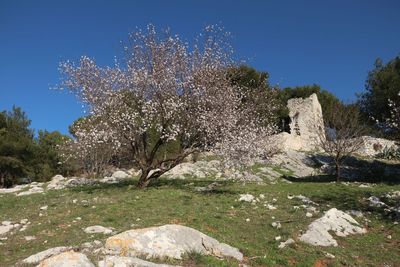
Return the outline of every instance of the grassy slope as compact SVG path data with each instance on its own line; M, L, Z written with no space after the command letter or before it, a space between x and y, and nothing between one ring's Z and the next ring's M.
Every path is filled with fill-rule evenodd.
M107 236L85 234L81 228L93 225L112 226L118 231L174 223L193 227L223 242L239 248L244 254L246 263L252 266L312 266L316 264L326 264L334 266L382 266L386 263L392 266L400 266L400 227L373 209L366 217L370 220L367 235L337 238L340 246L336 248L324 248L314 247L298 242L282 250L277 249L278 243L273 237L280 235L283 241L290 237L296 239L300 231L306 229L308 224L316 218L306 218L304 209L294 210L292 206L304 204L299 200L286 198L288 194L303 194L319 204L322 211L334 207L345 210L352 209L369 210L362 199L371 195L379 196L389 191L400 190L400 186L377 185L370 188L360 188L354 185L323 183L282 183L261 185L227 182L211 193L198 193L193 190L195 186L206 185L212 181L169 181L163 180L145 190L138 190L133 186L134 182L120 185L109 185L75 188L21 197L10 195L0 196L0 220L10 220L14 222L27 218L32 223L25 232L17 232L9 237L0 248L0 266L11 266L21 259L50 247L81 244L95 239L104 241ZM237 266L237 262L192 254L183 261L168 261L172 263L195 266ZM260 203L255 205L237 201L239 193L264 194L270 203L275 198L278 209L270 211ZM279 230L271 226L272 221L286 221ZM38 238L34 241L24 241L26 235L33 235ZM333 254L337 257L331 260L325 257L325 251ZM44 204L49 206L47 211L39 210ZM77 217L82 217L80 221L72 222ZM74 199L78 200L77 204L72 203ZM385 238L390 234L392 239ZM248 217L251 222L245 222ZM39 217L40 211L44 216Z

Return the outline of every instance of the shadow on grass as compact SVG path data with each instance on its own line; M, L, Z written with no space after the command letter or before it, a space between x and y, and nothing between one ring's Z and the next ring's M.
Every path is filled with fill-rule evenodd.
M233 181L218 181L216 186L208 190L202 191L201 190L197 191L194 189L197 188L204 187L205 188L211 184L217 182L213 179L194 180L190 179L187 180L183 179L169 179L161 178L151 182L146 188L142 189L137 188L138 178L132 178L116 183L111 184L99 183L92 185L86 185L69 188L72 192L85 192L90 194L96 191L100 190L129 189L137 191L146 190L167 188L183 190L201 194L236 194L236 192L225 188L226 186L231 185Z
M399 214L392 210L388 210L383 207L374 207L369 204L368 197L375 196L382 197L372 189L365 188L361 189L357 187L352 188L348 186L341 184L336 186L338 187L331 188L326 192L316 192L311 196L313 200L318 203L329 203L331 206L344 211L353 210L362 211L364 214L369 212L380 216L384 220L388 222L392 222L395 220L399 220ZM395 206L397 204L387 202L385 203Z
M400 184L400 162L387 162L380 160L358 158L353 156L351 156L344 161L341 167L341 177L340 181L345 182L355 182L378 183L384 183L390 185ZM314 155L309 157L316 163L315 167L328 166L325 170L328 174L324 174L313 176L309 176L297 178L290 176L284 176L284 178L292 182L317 182L315 183L335 182L336 180L334 173L333 161L331 157L324 155Z

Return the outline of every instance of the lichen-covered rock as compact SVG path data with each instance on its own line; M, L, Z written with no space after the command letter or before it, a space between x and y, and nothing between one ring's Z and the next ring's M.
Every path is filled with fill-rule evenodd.
M366 233L366 229L360 227L357 221L355 220L348 214L335 208L332 208L325 213L324 216L316 220L310 224L306 233L300 236L300 240L306 243L316 246L338 246L337 242L329 232L332 231L338 236L344 237L353 234L359 234Z
M95 267L95 265L94 264L90 262L86 255L72 251L69 251L53 256L42 261L37 267Z
M54 247L41 252L35 254L30 256L22 261L23 263L28 264L36 264L52 256L57 255L63 252L67 251L71 249L71 247Z
M193 252L220 257L231 257L241 261L243 256L238 249L218 241L194 229L185 226L177 225L164 225L164 226L130 230L108 238L106 242L105 247L110 253L125 256L144 256L147 258L158 257L156 258L168 257L177 259L181 259L182 255L186 253Z
M168 265L162 264L158 264L140 259L139 258L129 257L109 256L108 256L103 260L98 263L98 267L179 267L177 266Z

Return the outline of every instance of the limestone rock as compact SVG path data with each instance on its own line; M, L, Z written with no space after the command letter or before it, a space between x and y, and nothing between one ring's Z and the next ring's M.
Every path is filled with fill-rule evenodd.
M23 263L28 264L36 264L44 260L45 259L55 255L57 255L63 252L67 251L71 249L71 247L54 247L41 252L35 254L30 256L22 261Z
M110 234L114 231L110 228L108 228L101 226L98 225L94 226L86 227L84 230L85 233L92 234L101 233L106 234Z
M362 140L362 146L355 152L357 153L364 156L374 156L382 152L386 148L397 148L395 141L385 139L381 138L377 138L369 136L363 136L359 138Z
M35 186L29 189L29 190L18 193L17 196L22 196L34 194L41 193L45 192L43 188L38 186Z
M238 200L242 202L242 201L247 202L251 202L255 201L255 197L253 195L249 194L240 194L240 196Z
M301 235L300 240L306 243L316 246L338 246L337 242L328 231L332 231L338 236L344 237L351 234L359 234L366 233L366 229L359 226L358 222L349 215L335 208L332 208L325 213L324 216L316 220L309 225L308 229L305 234Z
M217 160L213 160L209 161L184 162L176 166L161 176L163 177L179 179L186 179L187 176L190 176L198 178L204 178L210 176L214 176L221 171L221 162Z
M65 184L66 178L61 175L55 175L51 180L47 186L47 189L53 189L57 190L59 189L63 189L65 188Z
M130 257L109 256L107 256L104 260L99 262L98 266L101 267L173 267L172 265L158 264L143 260L138 258Z
M14 225L0 225L0 235L2 235L8 232L14 228Z
M289 238L289 239L283 242L282 241L278 247L280 249L282 249L291 244L293 244L296 242L291 238Z
M95 265L94 264L90 262L86 255L72 251L68 251L51 257L41 262L40 263L37 267L95 267Z
M113 173L111 177L118 179L125 179L130 177L130 173L129 175L128 173L121 170L117 170L119 171L116 171Z
M105 246L111 253L126 256L145 256L146 258L159 257L157 258L167 257L181 259L182 255L189 252L196 252L207 255L211 255L219 257L232 257L240 261L243 259L243 254L236 248L220 242L194 229L185 226L177 225L164 225L164 226L130 230L111 237L107 239Z

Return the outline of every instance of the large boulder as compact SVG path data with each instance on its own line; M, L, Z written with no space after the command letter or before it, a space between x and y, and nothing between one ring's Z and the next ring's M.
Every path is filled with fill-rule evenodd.
M92 263L91 263L87 256L81 253L78 253L71 250L51 257L41 262L40 263L37 267L94 267L96 266Z
M98 263L98 267L179 267L177 266L167 265L163 264L159 264L143 260L138 258L130 257L110 256L106 256L106 258Z
M182 255L186 253L193 252L220 257L231 257L241 261L243 257L242 253L237 249L226 244L218 242L217 240L206 235L194 229L185 226L177 225L164 225L164 226L130 230L108 238L104 247L111 253L126 256L144 256L148 258L154 257L159 258L168 257L177 259L181 259Z
M343 237L347 236L351 234L361 234L366 233L366 229L359 226L359 223L355 220L348 214L335 208L332 208L325 213L324 216L316 220L310 224L306 233L300 236L300 240L306 243L316 246L338 246L337 242L329 232L332 231L338 236Z
M22 263L27 264L37 264L45 259L69 250L71 250L71 247L54 247L40 252L30 256L22 261Z

